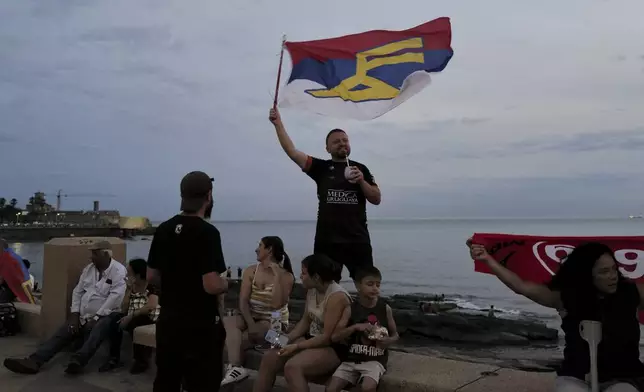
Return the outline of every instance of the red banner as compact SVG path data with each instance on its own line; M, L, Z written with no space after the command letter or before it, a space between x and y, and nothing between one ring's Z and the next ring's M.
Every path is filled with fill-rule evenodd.
M558 269L563 259L578 245L588 242L599 242L605 244L613 250L621 272L625 277L638 282L644 282L644 236L614 237L554 237L477 233L472 238L472 243L484 245L490 255L507 268L514 272L522 279L538 283L547 283ZM490 273L489 269L483 261L475 261L475 272ZM640 322L644 324L644 315L641 311L639 315Z

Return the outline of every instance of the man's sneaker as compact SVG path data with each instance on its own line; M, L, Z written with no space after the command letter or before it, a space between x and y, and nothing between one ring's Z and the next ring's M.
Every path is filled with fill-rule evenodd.
M9 370L15 373L26 374L34 374L38 373L40 368L39 364L35 361L29 358L20 359L12 358L8 358L4 360L4 366Z
M221 383L221 386L242 381L249 376L248 370L242 367L238 366L233 366L229 364L226 367L226 371L223 379Z
M65 370L65 373L69 375L76 375L80 374L83 370L83 365L76 361L71 360Z
M110 358L110 359L98 368L98 372L107 372L118 368L124 365L118 359L114 358Z

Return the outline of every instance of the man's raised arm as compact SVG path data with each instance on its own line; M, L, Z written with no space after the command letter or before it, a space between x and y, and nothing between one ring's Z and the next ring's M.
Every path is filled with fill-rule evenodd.
M269 115L269 119L275 128L278 139L281 146L290 159L296 163L302 170L306 170L308 155L296 149L296 148L285 129L278 110L276 109L271 109Z

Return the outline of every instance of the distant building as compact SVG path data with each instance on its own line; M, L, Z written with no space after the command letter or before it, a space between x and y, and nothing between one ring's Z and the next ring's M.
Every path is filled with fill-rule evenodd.
M35 192L34 196L30 197L29 202L26 206L26 212L31 213L47 213L55 210L55 208L51 205L46 202L45 195L43 192Z
M25 224L44 225L48 226L53 225L103 226L119 227L120 215L119 211L112 210L100 211L78 211L72 210L64 211L34 212L24 212L20 219L21 223Z

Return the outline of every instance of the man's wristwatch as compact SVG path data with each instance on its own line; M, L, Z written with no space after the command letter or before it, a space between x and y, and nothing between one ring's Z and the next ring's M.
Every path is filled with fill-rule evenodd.
M97 315L96 314L93 318L94 321L98 321L100 318L101 317Z

